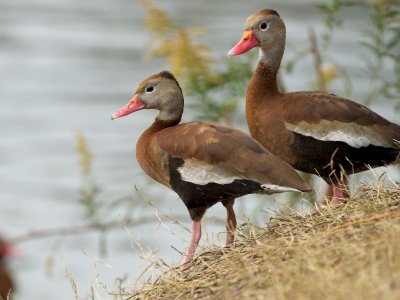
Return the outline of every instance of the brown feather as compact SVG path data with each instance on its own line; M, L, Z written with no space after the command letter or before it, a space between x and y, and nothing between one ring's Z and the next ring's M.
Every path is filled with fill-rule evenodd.
M278 185L296 189L307 192L309 188L300 177L288 164L269 153L263 146L256 141L240 131L214 123L208 122L193 122L183 124L176 126L167 128L157 133L157 145L171 156L183 159L192 159L212 165L218 166L222 169L229 170L232 174L246 179L253 180L262 184L266 183ZM179 136L179 139L171 139L170 136Z

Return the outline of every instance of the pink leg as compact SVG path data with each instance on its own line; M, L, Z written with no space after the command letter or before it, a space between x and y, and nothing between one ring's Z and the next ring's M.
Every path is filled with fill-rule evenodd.
M349 196L343 189L340 185L329 185L325 194L325 196L323 200L317 203L317 207L321 208L325 207L329 205L336 205L344 203Z
M191 238L189 246L182 262L182 266L183 265L189 262L193 257L200 240L201 236L201 220L197 221L192 221L192 227Z
M343 201L344 203L347 197L348 199L348 195L344 193L343 188L338 185L333 185L332 194L332 199L330 203L334 205L343 203Z
M227 232L226 241L226 246L230 245L234 242L235 232L235 231L237 224L235 213L233 207L233 203L235 202L232 202L225 206L227 211L226 231Z

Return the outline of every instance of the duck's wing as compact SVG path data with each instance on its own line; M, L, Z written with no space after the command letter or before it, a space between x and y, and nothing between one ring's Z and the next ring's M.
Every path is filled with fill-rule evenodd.
M285 162L269 153L262 145L248 135L238 130L210 122L194 122L179 125L163 130L157 134L157 145L172 157L181 159L182 163L177 168L183 180L197 184L204 185L209 183L228 184L236 180L245 179L255 181L269 189L276 191L296 190L303 191L309 191L310 187L306 184L292 167Z
M287 94L287 104L292 103L296 109L287 109L284 116L285 125L288 130L323 141L339 141L344 142L353 147L357 148L366 147L370 145L379 146L389 148L394 148L396 141L400 140L400 126L387 120L365 106L349 100L341 98L331 94L315 92L305 92L301 93L291 93Z

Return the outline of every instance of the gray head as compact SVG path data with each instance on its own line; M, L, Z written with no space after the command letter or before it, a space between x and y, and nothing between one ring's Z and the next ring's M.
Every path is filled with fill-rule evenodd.
M241 39L228 53L229 56L239 55L244 53L255 47L260 47L260 59L265 63L270 64L277 61L280 63L283 53L285 45L286 32L285 25L276 10L264 9L248 17L245 23L243 35Z
M125 116L142 109L155 109L161 111L157 117L157 120L168 121L173 121L180 120L183 112L184 102L182 91L175 77L169 71L162 71L162 72L152 75L145 79L139 84L134 96L132 98L127 105L126 105L112 115L112 119L113 119Z

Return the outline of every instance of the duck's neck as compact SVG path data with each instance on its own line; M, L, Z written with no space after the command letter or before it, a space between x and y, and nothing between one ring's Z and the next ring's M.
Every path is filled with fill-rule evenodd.
M258 64L256 70L251 79L247 91L246 99L247 101L247 105L252 104L259 104L279 93L277 82L277 73L279 69L281 56L277 61L271 60L271 57L264 54L262 49L260 52L260 56Z
M279 70L281 63L284 51L284 44L283 46L278 43L272 47L268 49L259 48L259 57L258 62L263 64L269 68L273 73L277 74Z
M260 110L265 104L276 96L280 94L277 82L277 75L280 65L283 53L283 51L274 51L271 48L267 56L265 51L260 48L260 54L258 64L256 70L251 79L247 90L246 99L246 111L247 123L252 122L254 118Z
M150 127L146 129L142 135L152 135L163 129L167 128L168 127L174 126L180 123L181 119L180 116L179 118L167 120L156 118Z
M141 152L142 150L145 152L147 151L148 147L151 143L152 137L158 132L166 128L179 124L180 120L180 119L163 120L156 118L152 125L145 130L142 134L137 142L136 146L137 152Z

